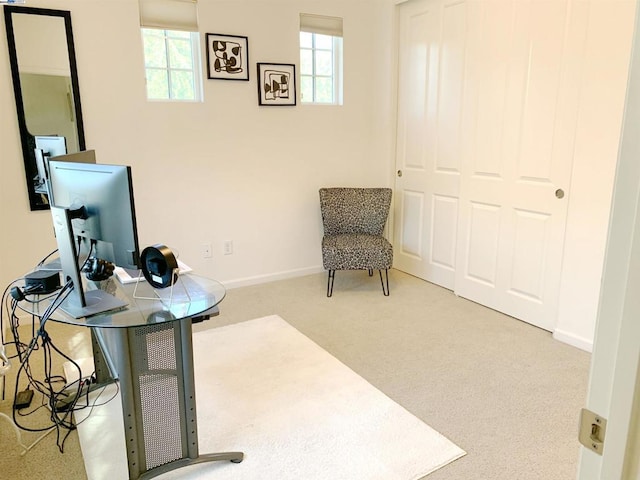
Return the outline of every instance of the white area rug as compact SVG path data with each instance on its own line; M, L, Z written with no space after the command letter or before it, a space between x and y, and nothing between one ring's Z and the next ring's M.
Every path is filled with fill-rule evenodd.
M271 316L193 334L200 454L234 451L243 451L245 455L243 463L213 462L190 466L155 477L162 480L416 480L466 454L461 449L389 398L278 316ZM89 480L123 479L128 478L120 397L112 384L100 397L104 400L116 396L113 400L100 407L96 407L84 422L88 410L77 411L78 432ZM92 365L85 365L82 371L92 371Z
M462 456L465 452L393 401L278 316L271 316L194 334L194 349L200 445L200 453L231 451L243 451L246 457L242 463L218 462L199 465L166 474L157 478L189 480L416 480Z

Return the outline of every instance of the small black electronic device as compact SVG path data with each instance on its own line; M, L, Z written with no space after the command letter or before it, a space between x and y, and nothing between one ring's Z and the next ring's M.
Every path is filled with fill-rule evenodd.
M56 291L60 286L60 276L58 272L52 271L43 271L37 270L30 273L25 276L25 292L28 293L47 294Z
M14 405L14 409L21 409L29 407L31 403L34 394L33 390L25 390L18 392L15 398Z

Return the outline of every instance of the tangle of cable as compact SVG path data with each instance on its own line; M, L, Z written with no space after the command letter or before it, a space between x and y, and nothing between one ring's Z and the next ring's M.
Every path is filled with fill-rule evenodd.
M33 432L44 432L52 429L56 430L57 438L56 442L60 451L64 452L64 443L70 434L76 427L72 416L74 411L86 408L94 408L103 392L97 395L91 405L89 398L89 388L93 375L83 379L80 365L54 345L45 327L51 316L67 297L74 287L71 279L56 293L33 300L26 298L22 301L38 304L50 300L42 315L32 314L32 338L28 344L20 341L19 318L16 314L19 302L6 294L12 286L24 278L23 277L12 281L2 294L2 308L0 308L0 328L3 345L15 345L16 353L12 358L18 358L20 364L16 377L14 399L18 394L21 376L26 375L28 382L28 387L41 395L41 405L26 414L20 414L14 404L13 413L13 420L16 426L23 430ZM78 373L78 379L67 384L62 376L52 375L54 354L57 354L74 366ZM50 411L51 424L41 428L31 428L21 424L18 417L24 417L43 407L47 407ZM44 379L39 380L33 375L29 360L34 351L41 349L43 354ZM3 325L5 309L10 322L11 332L14 338L14 342L5 342ZM85 266L93 251L93 242L88 256L80 270ZM55 251L46 256L37 266L41 266ZM39 328L35 330L35 321L39 319ZM65 402L63 408L58 407L61 401ZM53 384L62 383L61 387Z

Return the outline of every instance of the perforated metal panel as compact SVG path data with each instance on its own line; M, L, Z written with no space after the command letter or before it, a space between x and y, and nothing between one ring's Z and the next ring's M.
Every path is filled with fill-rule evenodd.
M182 448L180 424L180 408L178 394L178 384L176 376L168 375L146 375L140 377L140 392L143 422L146 464L148 469L182 458Z
M175 337L173 328L167 330L167 328L156 331L157 327L146 327L140 334L145 336L148 363L147 370L151 371L155 370L167 369L176 370L176 358Z
M177 368L177 358L179 347L177 340L180 331L175 331L175 325L171 323L138 328L135 332L135 347L133 352L133 361L138 378L133 381L138 383L146 465L147 470L184 457L183 447L182 428L184 424L183 407L181 403L183 387L182 371Z

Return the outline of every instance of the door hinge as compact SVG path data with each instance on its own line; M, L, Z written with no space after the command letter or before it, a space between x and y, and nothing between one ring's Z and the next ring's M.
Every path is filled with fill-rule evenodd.
M579 438L580 443L586 447L600 455L602 455L604 446L607 420L600 416L592 412L587 409L583 408L581 412Z

